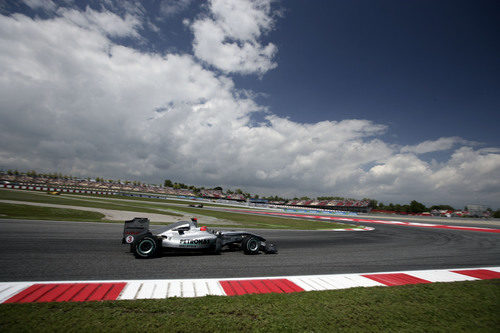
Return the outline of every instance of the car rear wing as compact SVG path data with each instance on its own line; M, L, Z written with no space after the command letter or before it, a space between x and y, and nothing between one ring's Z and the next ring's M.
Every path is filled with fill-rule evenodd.
M125 221L123 234L122 243L129 243L138 236L149 232L149 224L150 222L148 218L141 218L137 217L129 221Z

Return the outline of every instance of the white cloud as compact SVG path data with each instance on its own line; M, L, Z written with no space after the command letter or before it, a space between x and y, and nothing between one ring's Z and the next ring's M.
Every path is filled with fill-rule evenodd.
M57 11L63 18L80 27L90 30L98 30L111 37L139 37L137 29L141 27L142 23L136 16L128 14L123 18L109 11L105 11L99 12L87 7L85 13L75 9L62 8Z
M272 29L273 21L271 14L270 0L247 1L243 0L212 0L209 4L209 15L203 16L192 23L191 28L194 34L193 48L196 57L226 73L234 73L249 74L256 73L261 75L278 66L272 60L277 51L276 45L269 43L263 46L259 40L262 34Z
M24 3L32 9L41 9L48 12L51 12L55 10L57 6L50 0L23 0Z
M459 137L444 137L436 140L428 140L418 144L418 145L409 146L405 146L401 148L401 153L407 153L409 152L419 154L448 150L459 144L472 144L472 142L469 142Z
M454 151L449 160L443 163L428 163L419 159L416 155L410 153L393 155L372 168L360 178L358 194L371 193L378 196L379 200L398 202L408 202L413 199L431 203L450 203L458 206L474 202L492 205L496 209L500 204L498 200L500 196L500 153L492 153L489 149L481 150L475 150L469 147L461 147Z
M32 19L22 15L0 16L0 104L0 168L55 170L74 174L159 181L166 178L199 185L231 185L268 194L324 194L374 198L388 202L406 202L415 199L423 202L461 204L473 201L498 207L500 194L500 155L497 148L474 149L469 147L457 147L446 162L424 162L417 154L456 147L466 142L459 138L444 138L401 149L378 138L389 130L384 126L367 120L324 121L312 124L302 124L275 115L256 103L251 94L240 93L230 78L207 70L191 55L145 53L114 43L109 37L118 35L137 36L139 24L86 8L85 12L60 11L58 16L51 19ZM254 112L265 112L265 124L255 124L250 120ZM109 28L106 22L117 22L121 28Z
M192 0L164 0L160 2L160 13L166 16L170 16L184 10L191 4Z
M383 160L378 164L369 169L360 179L360 187L361 191L367 191L371 193L379 192L382 196L382 200L384 196L393 197L398 194L402 199L417 195L419 196L431 190L432 188L429 183L429 178L432 174L431 166L427 163L421 160L416 156L412 154L394 154Z

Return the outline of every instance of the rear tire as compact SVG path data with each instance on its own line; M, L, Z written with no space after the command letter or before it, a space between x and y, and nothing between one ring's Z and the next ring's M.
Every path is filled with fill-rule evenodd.
M133 247L133 251L136 258L146 259L147 258L152 258L156 256L159 248L159 244L156 238L151 235L146 235L142 237L135 242Z
M216 240L215 244L214 251L213 253L217 255L220 255L222 251L222 242L221 238L218 237Z
M246 237L242 242L242 248L245 254L250 255L254 255L258 254L260 249L261 241L255 237Z

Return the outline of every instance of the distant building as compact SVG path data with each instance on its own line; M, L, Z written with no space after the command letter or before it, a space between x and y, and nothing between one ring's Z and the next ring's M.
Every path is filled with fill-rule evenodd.
M478 204L470 204L465 206L469 214L469 216L474 217L481 217L488 216L487 206L482 205Z
M248 203L259 204L268 204L269 202L269 200L265 199L249 198L247 200Z

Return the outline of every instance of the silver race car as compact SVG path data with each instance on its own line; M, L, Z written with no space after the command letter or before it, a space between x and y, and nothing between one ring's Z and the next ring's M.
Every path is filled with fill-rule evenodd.
M130 244L130 249L137 258L151 258L158 255L162 250L181 251L201 251L216 254L220 254L225 247L233 249L241 249L246 254L257 254L262 251L267 254L276 254L277 250L275 245L266 241L263 237L244 231L221 231L209 230L206 226L198 227L196 218L190 220L177 222L160 229L153 231L149 230L149 219L145 218L134 218L133 220L125 221L122 242L124 244Z

